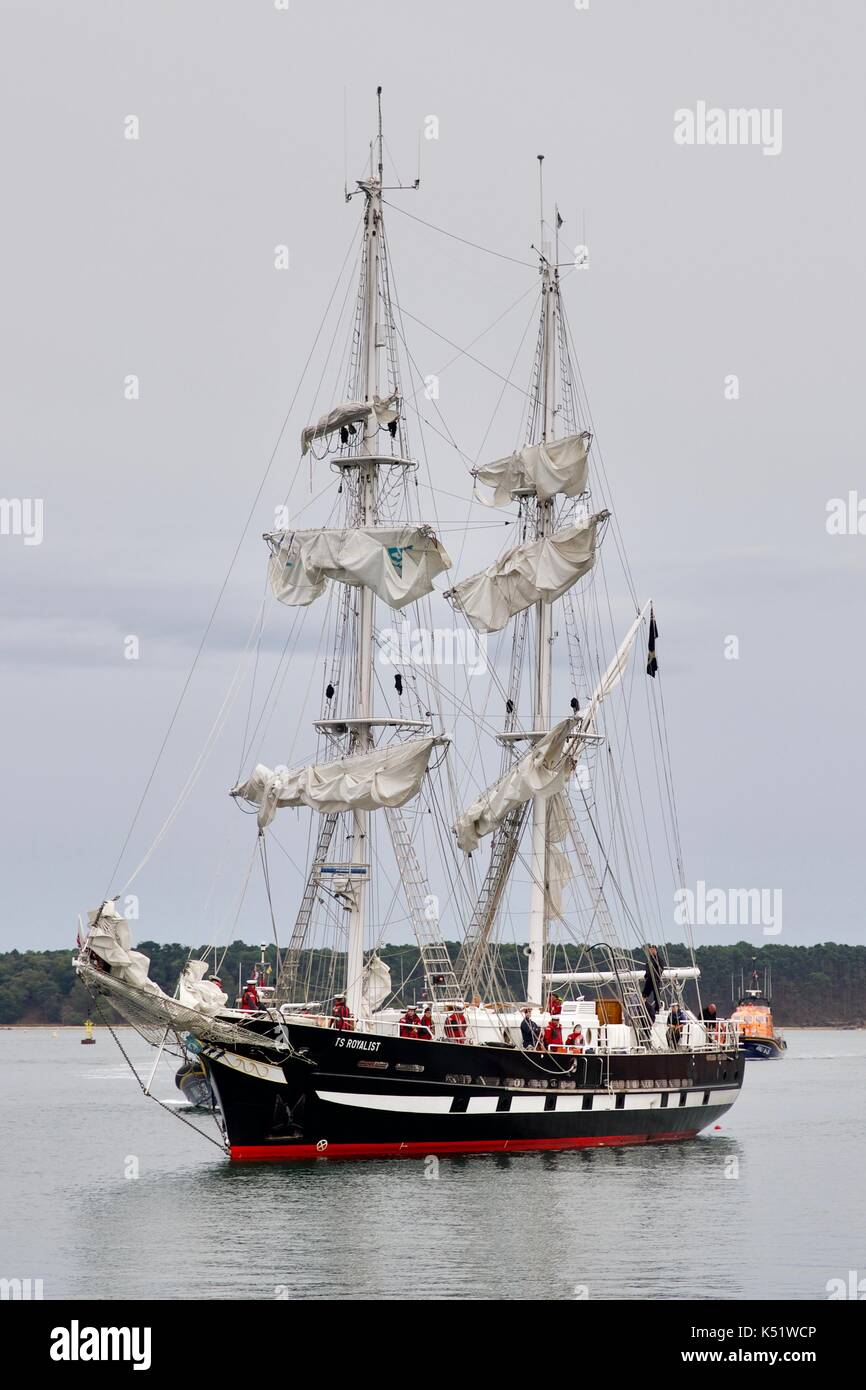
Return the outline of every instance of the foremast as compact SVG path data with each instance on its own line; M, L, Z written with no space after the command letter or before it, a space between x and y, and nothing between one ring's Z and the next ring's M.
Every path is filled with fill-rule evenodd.
M371 146L369 172L345 198L363 197L361 264L348 373L348 397L301 431L301 454L324 460L340 475L341 525L300 529L290 526L268 533L270 588L289 607L305 607L323 597L332 584L341 588L321 717L313 726L326 741L325 758L293 769L257 764L251 775L232 789L232 795L258 807L259 832L265 832L279 808L306 805L322 815L316 846L288 949L280 964L278 987L281 1003L305 1002L298 968L316 910L321 906L345 955L345 975L333 974L326 993L339 986L356 1021L370 1013L364 950L369 928L374 837L370 812L382 811L419 948L429 998L456 998L460 992L437 919L428 919L429 888L401 808L419 793L434 748L449 741L434 729L435 699L422 703L414 690L419 718L376 708L374 675L380 640L376 630L376 599L399 613L433 593L435 578L450 567L451 560L429 524L406 518L406 474L416 466L408 455L383 214L383 133L379 87L377 136ZM398 700L403 700L403 673L394 676ZM391 436L390 452L382 451L381 430Z

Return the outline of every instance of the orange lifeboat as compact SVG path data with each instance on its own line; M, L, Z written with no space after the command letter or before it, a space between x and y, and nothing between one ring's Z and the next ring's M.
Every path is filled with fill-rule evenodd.
M740 1052L749 1058L765 1060L782 1058L787 1044L775 1026L771 1009L769 993L758 988L757 972L753 972L751 988L743 993L731 1015L731 1022L738 1025Z

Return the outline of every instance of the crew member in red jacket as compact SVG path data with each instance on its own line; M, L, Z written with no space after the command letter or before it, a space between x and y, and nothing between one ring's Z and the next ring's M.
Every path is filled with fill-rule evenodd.
M444 1028L446 1039L461 1044L465 1042L467 1026L467 1019L462 1009L458 1006L446 1017Z
M354 1025L354 1021L345 999L345 995L336 995L333 1001L331 1022L329 1026L339 1031L351 1031Z
M422 1021L414 1006L409 1006L406 1010L400 1021L400 1037L407 1038L415 1039L420 1037L419 1029Z
M427 1004L421 1017L417 1033L418 1038L424 1040L432 1040L434 1036L434 1026L430 1004Z
M584 1038L581 1027L576 1023L566 1039L565 1045L567 1049L577 1053L582 1053L584 1049Z
M251 1011L261 1008L257 989L256 980L251 978L247 980L245 986L241 999L241 1009Z
M561 1027L558 1016L552 1016L544 1030L543 1039L545 1047L550 1051L558 1051L562 1049L563 1044Z
M554 993L549 996L547 1004L547 1013L557 1016L561 1014L562 1006L562 999Z

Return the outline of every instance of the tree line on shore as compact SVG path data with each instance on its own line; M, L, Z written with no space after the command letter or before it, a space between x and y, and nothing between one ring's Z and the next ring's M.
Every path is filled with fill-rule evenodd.
M751 971L756 969L762 986L765 966L771 969L774 1017L781 1026L866 1026L866 946L826 943L810 946L767 945L759 948L744 942L700 947L695 954L701 973L700 990L703 1003L716 1002L720 1017L730 1012L732 993L738 996L742 975L748 988ZM0 1025L77 1025L90 1016L101 1019L73 970L68 950L0 953ZM415 945L382 946L377 954L390 967L396 1003L402 1005L419 997L424 984ZM161 944L145 941L137 947L151 959L150 975L167 993L172 994L186 959L206 954L177 943ZM298 974L307 983L306 997L328 999L341 962L332 950L301 952ZM239 980L246 978L260 954L260 948L236 941L219 956L220 977L233 1005ZM498 949L498 975L505 997L524 998L526 958L520 945L500 945ZM558 946L549 965L552 970L586 969L591 963L580 948ZM673 944L662 949L670 965L689 963L686 947ZM695 1005L693 986L688 986L687 1003ZM113 1018L112 1011L102 1004L103 1017ZM603 959L596 953L594 965L603 966ZM452 959L456 957L457 945L451 944ZM267 956L274 962L273 946Z

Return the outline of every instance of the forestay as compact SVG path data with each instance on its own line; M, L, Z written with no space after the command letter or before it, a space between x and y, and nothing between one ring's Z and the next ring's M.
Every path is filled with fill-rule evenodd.
M477 632L498 632L517 614L539 601L550 604L572 587L594 565L599 525L609 514L601 511L580 524L513 548L487 569L462 581L446 594L456 608L463 613Z
M529 445L510 455L475 470L476 479L495 489L492 500L475 493L479 500L487 506L506 506L516 491L533 489L540 501L546 501L558 494L574 497L586 492L588 469L588 453L592 438L588 430L558 440Z
M262 830L271 823L278 808L306 805L319 812L370 811L386 807L401 807L419 791L436 740L435 736L426 736L394 746L321 764L311 764L295 770L274 771L263 765L257 765L249 779L233 788L230 794L258 806L258 825Z
M272 551L269 567L270 582L277 599L290 606L306 606L324 594L328 581L367 587L393 608L399 609L431 592L434 579L451 565L450 558L431 529L420 525L272 532L265 537Z

